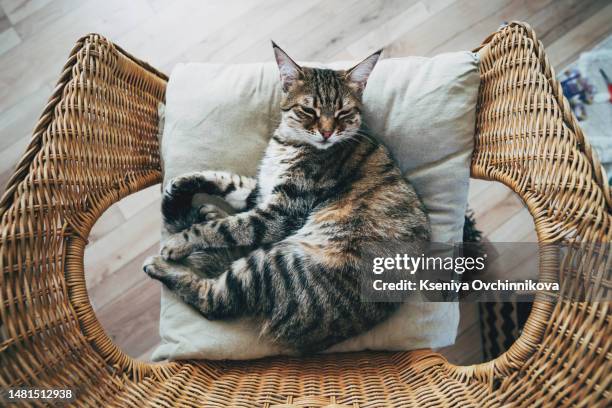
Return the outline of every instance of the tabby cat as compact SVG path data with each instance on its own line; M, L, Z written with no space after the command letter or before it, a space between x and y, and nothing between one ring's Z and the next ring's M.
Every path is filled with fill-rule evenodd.
M251 316L262 320L262 333L286 349L301 352L318 351L369 329L389 316L399 305L392 302L365 302L360 297L363 273L372 273L371 260L382 247L399 243L404 252L417 256L423 252L430 237L428 217L412 186L404 179L385 147L365 131L362 122L362 96L368 78L379 58L381 51L375 53L347 71L301 67L273 42L282 87L281 122L271 138L256 179L220 171L203 171L179 176L168 183L163 195L162 210L167 230L174 233L168 237L159 255L145 262L144 270L151 277L159 280L208 319L227 319L240 316ZM192 197L198 191L221 197L239 212L228 216L215 206L207 205L196 211L190 210ZM251 252L236 261L225 259L219 250L244 246Z

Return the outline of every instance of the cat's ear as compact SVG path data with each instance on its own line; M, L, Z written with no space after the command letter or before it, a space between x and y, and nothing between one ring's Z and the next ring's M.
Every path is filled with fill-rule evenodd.
M302 75L302 70L300 66L288 56L288 54L280 48L273 40L272 45L274 52L276 61L278 65L280 73L282 88L284 92L287 92L290 88Z
M346 79L361 93L365 88L367 81L377 62L383 50L384 49L380 49L366 58L362 61L353 67L349 69L346 73Z

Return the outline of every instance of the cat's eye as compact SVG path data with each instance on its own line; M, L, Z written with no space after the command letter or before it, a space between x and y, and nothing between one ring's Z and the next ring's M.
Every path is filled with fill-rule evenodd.
M336 117L339 119L345 118L353 114L353 109L351 108L352 109L347 109L337 112Z
M306 106L300 105L301 110L308 115L315 117L317 116L317 114L316 110Z

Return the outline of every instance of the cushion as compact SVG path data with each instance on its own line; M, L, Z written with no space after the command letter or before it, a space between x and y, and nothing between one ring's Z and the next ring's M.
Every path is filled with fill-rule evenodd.
M461 242L469 179L469 167L473 144L476 100L479 83L477 55L469 52L455 52L429 58L413 57L381 60L372 73L364 94L364 115L369 128L390 150L404 173L424 202L431 220L433 242ZM162 139L162 156L164 164L164 183L176 176L194 170L226 170L241 174L254 176L269 139L279 120L280 87L278 69L275 63L230 65L190 63L177 65L171 74L167 89L165 124ZM163 286L162 291L160 326L161 344L153 354L154 360L173 359L248 359L280 354L280 349L259 335L259 326L249 318L210 322ZM441 347L454 343L459 319L458 303L409 302L404 304L388 319L367 332L333 346L329 351L339 352L363 350L404 350ZM347 68L350 63L336 63L331 68Z

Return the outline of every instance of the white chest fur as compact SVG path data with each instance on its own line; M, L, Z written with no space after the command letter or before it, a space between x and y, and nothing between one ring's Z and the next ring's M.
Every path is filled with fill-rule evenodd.
M270 197L272 192L275 187L283 182L288 169L298 152L296 148L290 146L282 145L274 140L271 140L267 148L259 168L258 179L259 194L258 201L261 204L266 203Z

